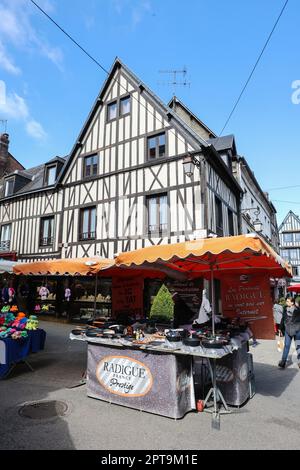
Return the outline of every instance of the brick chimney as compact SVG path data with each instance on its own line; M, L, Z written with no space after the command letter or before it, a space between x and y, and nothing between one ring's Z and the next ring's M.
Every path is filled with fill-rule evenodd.
M9 139L9 135L6 133L2 133L4 134L0 134L0 178L4 173L8 164L8 157Z

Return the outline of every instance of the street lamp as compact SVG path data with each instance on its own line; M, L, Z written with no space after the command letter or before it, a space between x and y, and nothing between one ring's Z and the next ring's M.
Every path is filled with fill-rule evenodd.
M263 230L263 225L258 216L260 213L260 209L257 205L256 209L255 207L242 209L241 212L243 213L248 211L253 210L256 217L256 218L253 222L252 220L252 224L254 228L257 233L261 233Z
M199 170L200 168L200 160L195 157L197 156L190 154L192 153L188 153L187 156L185 156L183 160L184 174L188 177L192 177L194 170L195 165Z

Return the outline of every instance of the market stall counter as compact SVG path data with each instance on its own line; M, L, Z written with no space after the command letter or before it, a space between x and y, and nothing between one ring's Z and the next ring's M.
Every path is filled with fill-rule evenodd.
M46 336L46 332L42 329L38 329L33 331L28 331L28 336L25 338L17 339L13 339L10 337L0 339L0 379L6 378L17 363L23 362L26 363L29 368L33 370L27 360L29 355L32 353L35 353L45 348L44 347Z
M246 344L250 334L246 332L238 341L239 344L231 344L225 345L221 348L207 348L199 343L195 346L187 341L173 341L169 341L156 335L147 335L139 341L129 340L121 335L109 338L97 335L95 329L92 333L87 329L77 329L70 334L70 338L87 342L88 355L87 366L87 396L96 398L112 403L176 419L182 417L188 412L196 409L194 378L197 373L195 366L197 359L205 359L207 368L210 375L209 380L212 385L215 372L214 366L229 357L233 357L235 350L242 349L240 355L242 362L248 364L247 358L244 357L247 352ZM242 397L244 401L249 398L249 394L242 393ZM223 366L223 373L227 366ZM239 347L243 344L243 348Z

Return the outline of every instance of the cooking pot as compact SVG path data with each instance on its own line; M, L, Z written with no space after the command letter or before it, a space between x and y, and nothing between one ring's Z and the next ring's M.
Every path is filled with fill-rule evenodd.
M103 337L109 338L113 338L115 335L116 334L114 330L112 329L104 329L103 332Z
M77 328L78 329L74 329L70 332L74 335L80 335L85 332L85 330Z
M157 332L157 328L156 328L153 326L147 326L145 330L145 333L149 334L153 334Z
M215 337L213 338L203 338L202 341L202 346L206 348L222 349L223 347L229 344L229 340L218 337Z
M183 338L183 344L187 346L194 347L200 346L200 339L195 337L185 337L187 338Z
M182 336L181 336L179 331L173 330L169 330L166 334L166 339L170 342L178 342L182 340Z
M123 325L113 325L108 329L114 330L116 334L124 334L125 326Z
M185 338L188 337L189 333L188 330L184 329L177 329L177 330L179 333L181 337L181 338Z
M103 331L102 329L94 328L92 329L88 329L86 332L86 336L89 337L95 337L102 336Z

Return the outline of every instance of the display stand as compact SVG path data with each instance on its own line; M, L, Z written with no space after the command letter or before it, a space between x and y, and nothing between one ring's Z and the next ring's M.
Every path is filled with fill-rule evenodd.
M21 363L25 363L28 368L32 371L34 370L28 361L28 357L30 353L34 353L44 349L45 340L46 336L46 332L42 329L36 329L38 330L28 332L28 337L23 340L15 340L10 338L0 339L1 346L0 365L0 380L8 377L17 364Z
M229 409L227 404L217 384L216 373L216 358L210 359L208 358L209 371L211 376L212 386L209 391L204 401L204 411L212 414L212 427L216 429L220 429L220 414L229 414L233 412ZM213 409L206 407L209 400L212 395L213 399ZM220 401L222 404L225 410L221 410L220 406Z

